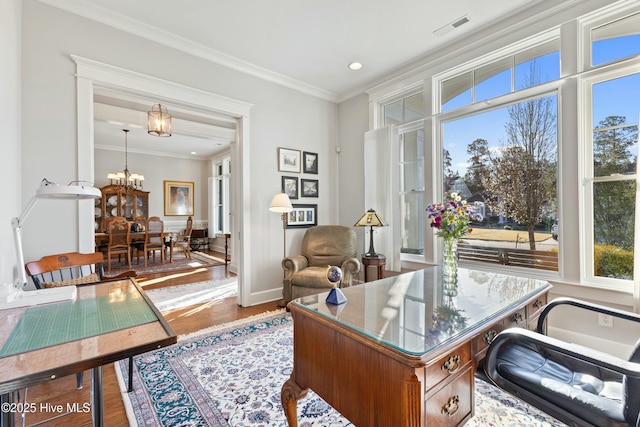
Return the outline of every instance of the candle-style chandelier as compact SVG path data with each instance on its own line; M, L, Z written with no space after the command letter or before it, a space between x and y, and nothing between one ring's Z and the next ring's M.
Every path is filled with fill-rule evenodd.
M108 179L111 185L118 185L123 187L126 189L130 188L139 189L143 189L144 175L135 173L131 173L128 169L128 135L129 129L123 129L125 136L125 169L122 171L112 173L108 173L107 179Z

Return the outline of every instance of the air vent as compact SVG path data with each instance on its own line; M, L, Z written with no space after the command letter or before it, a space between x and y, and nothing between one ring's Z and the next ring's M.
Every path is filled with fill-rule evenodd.
M470 20L467 15L462 15L464 16L460 17L453 21L438 29L433 32L434 35L441 36L469 22Z
M463 17L451 24L454 28L457 28L462 25L470 21L469 20L465 15L464 17Z

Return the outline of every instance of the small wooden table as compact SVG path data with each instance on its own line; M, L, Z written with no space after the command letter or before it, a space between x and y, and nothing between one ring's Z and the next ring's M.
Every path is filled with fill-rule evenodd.
M368 276L368 271L370 266L377 267L377 275L376 279L380 279L384 278L384 267L386 264L386 256L378 254L374 256L370 256L364 255L362 257L362 261L364 268L365 283L369 281Z
M474 372L494 336L503 329L513 326L534 328L551 286L546 281L459 268L458 283L443 283L443 275L439 266L424 269L342 289L348 301L343 305L325 303L328 292L297 299L288 304L294 323L293 371L282 387L281 398L289 426L297 426L297 402L311 389L356 426L409 426L461 426L474 415Z
M117 361L176 343L178 336L134 279L111 281L77 286L77 299L28 307L0 310L0 370L0 393L2 402L11 405L14 401L16 390L86 370L92 369L91 392L91 408L94 426L103 426L103 413L102 366ZM0 416L0 425L13 426L15 422L15 412L1 411ZM55 317L55 322L47 321Z

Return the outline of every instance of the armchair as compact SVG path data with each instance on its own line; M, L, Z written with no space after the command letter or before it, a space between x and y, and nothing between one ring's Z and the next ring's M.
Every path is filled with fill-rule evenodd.
M640 315L574 299L562 298L551 302L542 311L536 332L515 328L507 329L496 336L489 346L485 361L485 371L492 383L571 426L640 426L640 398L640 339L636 343L629 360L624 360L606 353L543 335L545 318L552 309L569 305L596 313L600 313L640 323Z
M346 226L328 225L321 225L307 229L302 241L300 255L284 258L281 265L285 271L285 276L283 280L283 298L285 303L297 298L318 293L333 287L326 277L327 267L331 265L340 267L343 272L343 280L340 287L352 286L353 276L360 272L361 266L360 262L357 258L357 239L355 231Z

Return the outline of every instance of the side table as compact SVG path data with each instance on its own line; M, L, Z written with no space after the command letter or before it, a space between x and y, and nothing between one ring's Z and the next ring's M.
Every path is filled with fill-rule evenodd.
M365 282L369 282L368 275L368 270L371 265L377 267L377 275L376 280L384 278L384 267L386 264L386 256L378 254L374 256L370 256L364 255L362 257L362 262L364 266L364 272Z

